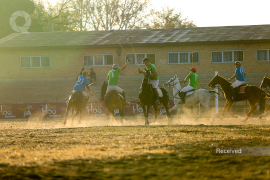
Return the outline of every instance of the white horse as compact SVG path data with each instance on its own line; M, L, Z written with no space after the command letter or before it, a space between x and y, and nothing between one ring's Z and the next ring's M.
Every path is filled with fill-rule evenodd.
M199 103L208 111L210 110L209 105L209 104L211 93L216 93L214 90L198 89L197 90L189 92L186 94L186 98L185 103L183 106L186 107L191 107ZM175 109L177 109L177 114L180 111L176 108L178 107L178 104L181 100L179 94L180 90L182 89L177 76L176 75L167 82L162 85L165 87L172 87L173 89L174 104L176 104L168 111L170 112ZM201 113L200 111L199 114L196 118L196 120L200 117Z

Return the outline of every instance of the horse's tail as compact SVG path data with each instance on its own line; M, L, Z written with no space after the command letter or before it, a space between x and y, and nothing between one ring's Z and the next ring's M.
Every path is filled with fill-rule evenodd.
M209 90L209 93L214 93L220 95L220 93L219 93L214 90Z
M169 102L169 95L167 91L163 88L160 88L162 92L164 99L165 100Z

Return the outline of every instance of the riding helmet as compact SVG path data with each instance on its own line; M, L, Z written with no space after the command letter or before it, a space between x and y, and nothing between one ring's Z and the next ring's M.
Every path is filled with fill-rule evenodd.
M118 64L113 64L112 68L115 69L119 69L120 68Z
M241 67L241 63L239 61L235 61L234 64L239 64Z
M148 63L146 62L150 62L150 59L148 58L144 58L143 60L143 64Z
M193 67L189 70L195 72L197 71L196 68Z
M82 72L82 75L85 76L90 73L87 72L89 71L87 71L86 70Z

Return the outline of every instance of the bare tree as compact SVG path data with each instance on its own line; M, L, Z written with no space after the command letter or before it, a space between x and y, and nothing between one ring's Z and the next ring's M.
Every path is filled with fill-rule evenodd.
M193 23L193 21L189 21L188 18L183 18L182 15L181 11L171 8L167 6L167 7L161 9L160 11L153 9L150 11L150 15L148 17L148 23L144 23L146 24L144 26L149 29L158 29L177 28L185 28L196 27L196 24Z

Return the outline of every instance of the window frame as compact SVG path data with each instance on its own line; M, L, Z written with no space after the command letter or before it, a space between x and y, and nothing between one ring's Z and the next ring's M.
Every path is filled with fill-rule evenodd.
M244 50L223 50L221 51L211 51L211 63L234 63L235 62L234 57L234 52L238 52L239 51L243 52L243 61L240 61L241 63L244 62ZM213 62L213 52L221 52L222 53L222 62ZM226 52L232 52L232 61L230 62L224 62L224 58L223 57L224 57L223 53Z
M270 55L269 52L270 54L270 49L256 49L256 62L270 62ZM258 50L266 50L267 52L267 54L268 60L259 61L258 58Z
M184 51L182 52L168 52L168 64L193 64L191 63L195 64L199 64L200 62L200 51ZM170 63L170 53L177 53L178 55L178 62L176 63ZM188 53L188 62L186 63L181 63L180 60L180 54L183 53ZM192 54L190 53L198 53L198 62L192 62Z
M114 63L114 54L86 54L84 55L83 56L83 67L100 66L112 66ZM105 56L107 55L111 55L113 59L113 63L109 65L104 65L104 60L105 62L104 57ZM87 56L93 56L93 65L89 65L85 66L85 61L84 57ZM95 62L95 56L102 56L103 65L96 65Z
M20 68L51 68L51 56L20 56ZM32 66L31 59L35 57L36 59L37 57L40 58L40 66L38 67L32 67L31 64ZM22 58L27 58L25 57L30 58L30 67L22 67ZM42 67L42 61L41 63L42 57L48 57L49 59L49 66L47 67Z
M139 54L143 54L146 56L144 58L148 57L147 56L147 54L154 54L155 56L155 63L150 63L156 65L156 53L135 53L135 55ZM129 54L134 55L134 53L126 53L125 56L125 63L127 63L127 55ZM128 64L131 65L137 65L138 64L139 65L144 65L142 62L141 64L137 62L137 64L135 63L133 64Z

